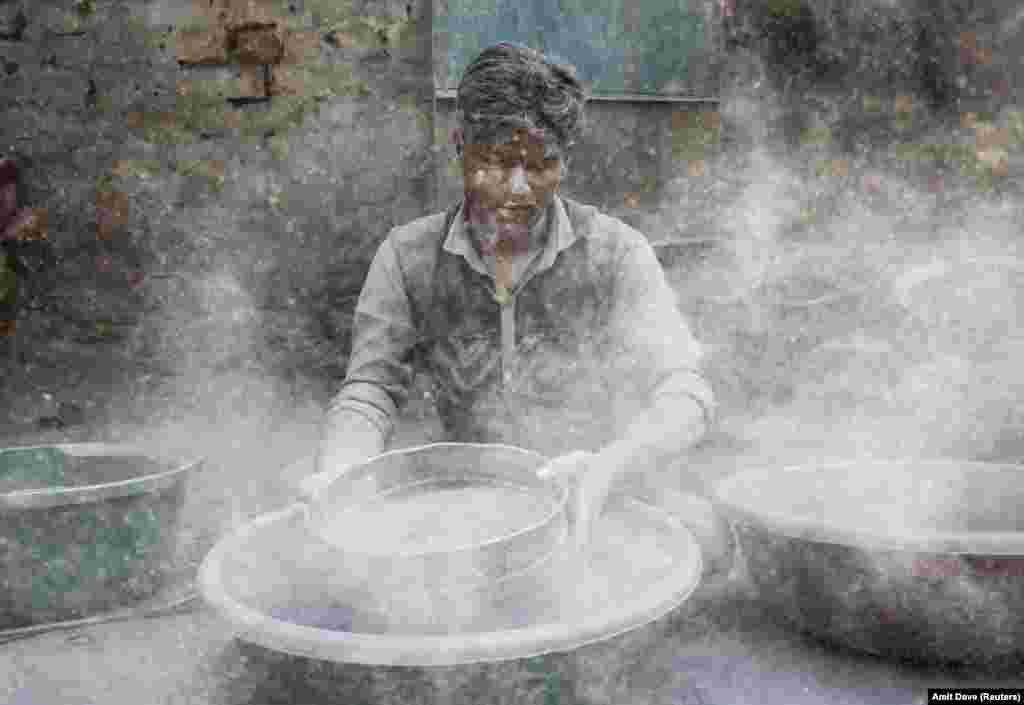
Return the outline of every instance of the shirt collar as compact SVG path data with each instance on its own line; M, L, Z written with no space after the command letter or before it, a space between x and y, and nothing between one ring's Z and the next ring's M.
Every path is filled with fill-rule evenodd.
M574 231L563 202L556 193L553 197L553 220L549 237L537 265L537 272L546 270L552 266L558 254L573 244L582 234ZM463 257L476 271L486 274L487 270L485 264L474 246L464 225L463 212L465 205L464 201L456 213L443 245L443 249L452 254Z

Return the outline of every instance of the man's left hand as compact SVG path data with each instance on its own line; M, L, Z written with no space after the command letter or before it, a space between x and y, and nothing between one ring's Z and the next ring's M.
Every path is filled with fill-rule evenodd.
M589 540L592 527L603 511L610 490L622 467L620 462L607 453L596 454L584 451L575 451L555 458L537 473L543 477L553 477L569 485L573 490L570 496L573 537L577 550L582 550Z

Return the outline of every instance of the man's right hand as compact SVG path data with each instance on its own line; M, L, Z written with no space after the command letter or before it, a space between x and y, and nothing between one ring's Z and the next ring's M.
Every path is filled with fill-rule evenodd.
M358 413L343 413L335 418L327 417L322 439L315 455L302 461L306 476L298 483L301 500L311 501L337 478L343 475L351 468L366 462L385 450L385 441L379 429Z
M314 473L304 477L299 484L300 495L303 500L312 501L327 487L335 480L345 474L349 469L358 465L369 459L364 453L354 452L343 452L327 455L322 451L314 460Z
M380 452L375 448L346 448L341 449L329 448L322 448L312 462L308 464L313 466L313 474L308 475L299 482L300 498L306 501L312 501L328 486L351 469L364 463L376 456Z
M302 480L299 486L300 492L300 498L307 501L314 501L319 494L335 479L342 473L334 471L332 472L320 472L313 475L309 476Z

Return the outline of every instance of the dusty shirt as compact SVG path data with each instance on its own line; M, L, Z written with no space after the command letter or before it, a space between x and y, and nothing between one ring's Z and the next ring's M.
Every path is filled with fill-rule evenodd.
M630 422L648 408L671 419L674 409L697 401L710 419L714 412L713 394L699 370L702 353L678 309L675 294L645 237L621 221L557 195L548 214L551 230L544 250L512 291L512 299L504 307L495 300L495 282L468 237L460 205L394 229L377 250L355 310L352 352L346 378L327 413L333 428L344 428L346 414L360 414L370 419L387 439L405 402L416 367L432 375L438 412L451 441L502 442L533 449L550 456L576 449L595 450L623 436ZM503 356L502 329L507 345Z

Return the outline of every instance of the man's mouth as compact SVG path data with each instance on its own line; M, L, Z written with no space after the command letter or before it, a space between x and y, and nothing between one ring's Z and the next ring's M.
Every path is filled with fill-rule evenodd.
M511 221L513 223L525 223L529 218L533 209L528 206L503 206L496 209L499 220Z

